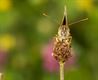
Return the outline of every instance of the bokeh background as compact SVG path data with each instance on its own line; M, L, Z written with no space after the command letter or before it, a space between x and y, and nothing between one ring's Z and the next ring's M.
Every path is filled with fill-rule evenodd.
M2 80L59 80L59 66L58 64L51 55L52 51L53 43L53 37L56 35L58 27L59 27L63 16L64 8L65 3L67 7L68 18L69 24L82 19L87 18L89 19L86 21L75 24L69 26L71 30L71 33L73 37L72 44L72 54L73 56L66 62L65 67L65 80L98 80L98 0L47 0L0 0L0 73L3 73ZM48 17L46 17L42 15L44 13L48 15Z

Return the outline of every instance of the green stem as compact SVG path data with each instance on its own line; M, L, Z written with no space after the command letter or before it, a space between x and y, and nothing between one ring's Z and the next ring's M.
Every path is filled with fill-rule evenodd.
M64 63L59 63L60 67L60 80L64 80Z

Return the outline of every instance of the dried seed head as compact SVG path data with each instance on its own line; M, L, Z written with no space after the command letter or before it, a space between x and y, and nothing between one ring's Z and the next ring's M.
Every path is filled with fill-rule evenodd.
M67 23L67 19L66 8L65 9L63 21L61 25L58 30L58 35L55 37L54 42L53 55L53 56L58 62L63 63L67 61L69 57L70 59L71 55L71 41L72 37L70 35L70 31Z
M69 57L70 59L71 56L71 46L69 45L70 41L68 43L67 40L62 40L61 42L57 36L55 39L55 41L53 51L53 57L59 62L63 62L63 63L67 61ZM70 37L69 40L71 39Z

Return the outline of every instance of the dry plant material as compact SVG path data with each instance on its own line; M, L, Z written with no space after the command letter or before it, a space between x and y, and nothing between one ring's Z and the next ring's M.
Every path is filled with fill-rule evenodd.
M60 68L60 80L64 80L64 65L67 60L71 57L71 44L72 36L70 34L70 30L68 25L67 16L66 7L65 7L63 19L61 24L58 30L58 34L54 37L54 44L53 53L52 54L55 59L59 62Z
M65 63L71 56L71 44L72 36L70 34L70 30L68 24L67 17L66 8L65 6L64 15L64 16L61 24L58 30L58 34L54 37L54 44L53 53L53 57L60 63Z
M69 25L71 25L84 21L89 19L87 18L71 23L72 24L68 24L67 16L66 5L64 8L64 14L62 22L58 30L58 34L54 37L54 44L52 56L59 62L60 68L60 80L64 80L64 65L68 59L72 56L71 51L71 45L72 37L70 33Z

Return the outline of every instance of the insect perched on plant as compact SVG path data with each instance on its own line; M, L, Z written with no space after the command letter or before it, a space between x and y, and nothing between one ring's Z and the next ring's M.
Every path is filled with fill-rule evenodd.
M69 25L70 25L83 21L88 19L88 18L78 21L68 25L67 15L66 6L64 8L64 14L62 22L58 30L58 34L54 37L54 42L53 53L52 54L55 59L59 62L60 66L60 80L64 80L64 65L67 60L72 56L71 51L71 45L72 37L70 33Z
M65 63L68 59L69 58L71 57L71 43L72 37L70 33L70 30L68 26L67 15L66 11L66 7L65 7L63 20L61 25L60 26L58 30L58 34L57 34L55 38L54 36L54 44L53 53L52 54L55 59L60 63Z
M70 25L81 22L82 21L88 20L88 18L83 19L73 23L69 24L68 23L67 16L66 5L64 8L64 14L62 22L58 30L58 34L54 37L54 44L52 56L59 62L60 68L60 80L64 80L64 65L67 60L72 56L71 51L71 45L72 37L70 33L69 25ZM46 16L48 15L44 13L43 15Z
M60 63L65 63L71 56L71 45L72 37L70 33L70 30L69 25L75 24L80 22L83 21L88 20L88 18L83 19L73 23L69 24L68 23L67 16L66 5L64 8L64 14L62 22L58 30L58 34L54 37L54 42L53 53L52 54L55 59Z
M52 54L55 59L59 62L60 66L60 80L64 80L64 65L67 60L71 57L71 43L72 37L70 33L70 30L68 26L67 16L66 7L65 7L63 20L58 30L58 34L54 37L54 42L53 53Z

